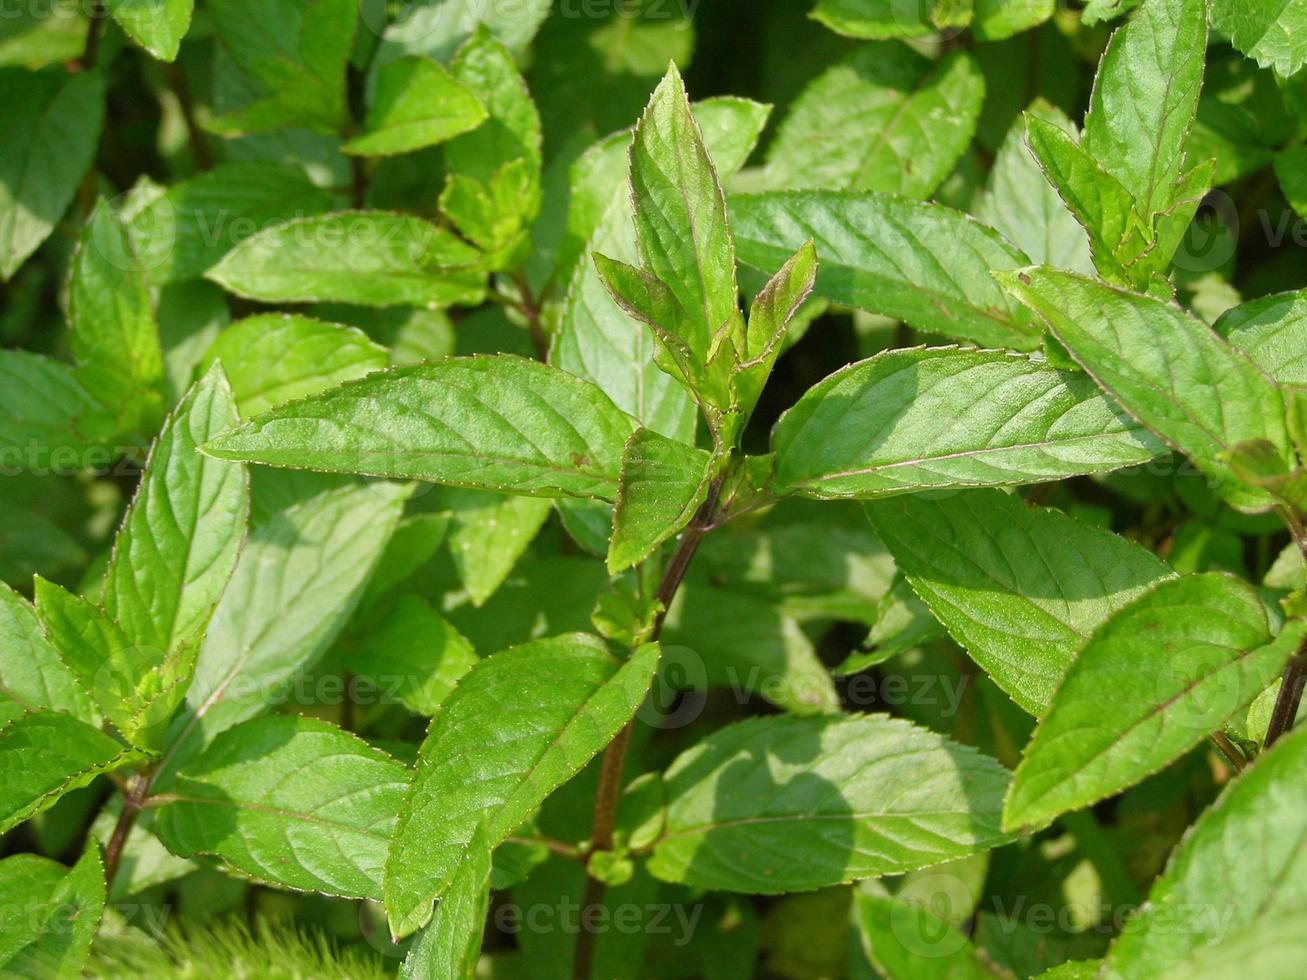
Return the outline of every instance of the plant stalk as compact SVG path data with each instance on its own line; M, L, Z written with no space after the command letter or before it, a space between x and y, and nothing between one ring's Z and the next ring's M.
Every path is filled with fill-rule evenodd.
M667 614L703 537L715 526L717 506L723 480L719 478L712 483L704 503L683 533L655 591L655 598L660 605L649 634L649 643L658 640ZM633 721L627 723L603 752L595 803L591 839L587 854L611 849L626 757L633 729ZM591 910L602 903L606 888L605 882L587 874L580 904L579 929L573 957L572 980L589 980L594 957L596 934L587 927Z
M124 794L122 810L118 818L105 852L105 872L106 888L111 891L113 882L121 860L123 850L127 839L143 806L150 781L149 777L143 774L137 774L133 779L128 792Z
M1264 748L1268 749L1293 726L1300 704L1307 675L1307 640L1300 647L1287 664L1282 675L1281 685L1271 717L1264 742Z

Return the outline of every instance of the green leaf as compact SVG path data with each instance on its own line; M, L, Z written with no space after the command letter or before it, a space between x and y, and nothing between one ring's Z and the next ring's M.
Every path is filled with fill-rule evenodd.
M1147 901L1129 921L1107 956L1105 974L1130 980L1162 976L1194 976L1185 965L1220 949L1227 936L1233 939L1260 923L1288 919L1300 924L1307 907L1307 790L1299 776L1307 765L1307 729L1298 729L1285 737L1233 782L1185 835L1161 876L1155 880ZM1271 975L1292 976L1292 970Z
M511 355L451 359L381 373L277 409L207 444L204 451L223 458L286 466L417 479L536 496L590 496L614 500L622 447L636 426L598 388L561 370Z
M291 126L304 127L325 134L336 134L347 120L346 67L353 44L358 7L355 0L215 0L207 6L220 44L255 94L255 101L210 121L209 128L227 136Z
M612 298L589 257L581 258L583 252L593 251L630 263L639 262L629 184L625 177L630 134L618 134L592 148L576 165L569 228L571 244L558 262L571 275L549 361L598 385L616 404L650 430L684 442L693 442L697 415L694 403L683 385L654 364L655 340L648 330L633 327L630 317ZM768 107L741 99L710 99L691 107L719 175L724 179L742 166L757 140L768 115Z
M277 163L255 161L223 163L211 170L173 185L125 221L138 261L152 286L201 276L237 244L255 232L294 218L319 214L328 210L334 201L331 193L314 185L301 170Z
M902 900L888 895L859 890L853 894L863 949L880 974L891 980L991 980L1002 975L990 966L990 961L959 930L919 902Z
M471 980L475 975L488 909L492 865L490 849L479 826L467 844L467 859L460 864L436 910L432 920L415 941L401 967L400 977L416 980Z
M206 631L183 712L169 734L169 751L159 769L179 764L223 730L259 714L277 700L295 702L308 696L294 682L323 654L347 622L397 522L409 490L379 483L333 487L290 505L254 528Z
M972 139L984 95L984 81L978 66L969 54L956 50L933 63L899 42L861 46L814 80L794 103L768 152L765 178L769 189L811 188L873 190L926 199L950 173Z
M623 455L607 561L609 572L615 574L644 560L662 543L678 534L692 519L707 495L712 459L709 453L642 428L628 439Z
M812 292L818 267L814 243L810 240L802 245L771 278L755 297L750 308L742 350L737 350L732 382L735 401L740 411L747 417L752 411L785 344L787 331L797 312Z
M1228 346L1205 324L1170 303L1121 290L1074 274L1042 267L997 276L1010 291L1044 319L1052 333L1097 382L1141 422L1188 456L1201 470L1219 481L1218 492L1239 509L1257 511L1270 506L1266 493L1235 481L1220 456L1239 442L1266 439L1287 459L1289 444L1283 400L1271 380L1244 355Z
M1008 842L999 828L999 809L1010 775L994 761L938 735L884 715L854 717L776 717L752 719L717 730L683 753L664 774L669 804L665 830L650 859L649 870L662 880L711 889L769 894L806 890L929 866Z
M0 69L0 132L5 133L6 151L0 155L0 279L8 280L51 232L64 213L95 154L104 113L105 78L98 72L69 73L59 65L38 73L17 69Z
M1211 19L1214 27L1229 37L1235 48L1265 68L1273 68L1277 74L1285 78L1295 75L1307 60L1307 42L1302 37L1307 28L1307 7L1298 0L1211 0Z
M457 80L439 63L425 57L404 57L385 65L379 70L362 132L343 146L344 152L370 156L382 156L409 152L443 142L479 126L487 117L486 110L474 94Z
M68 303L71 348L78 365L76 376L89 393L116 412L128 431L154 432L164 412L162 396L164 369L162 349L144 273L131 248L127 234L107 203L101 200L84 227L72 265Z
M238 422L233 395L220 368L213 368L183 397L152 448L142 480L117 537L105 577L104 610L121 627L133 645L171 653L193 642L206 624L230 576L245 535L249 489L244 467L200 455L196 447Z
M1215 331L1244 353L1279 384L1307 386L1307 292L1289 292L1269 295L1242 304L1225 312L1214 326Z
M510 53L488 30L481 28L474 32L459 49L449 66L454 78L478 98L489 117L477 128L453 140L445 146L445 159L450 170L485 183L505 164L519 159L527 162L537 185L534 190L537 195L541 158L541 125L538 113Z
M976 490L945 496L903 496L866 505L865 512L913 588L959 644L1016 703L1031 714L1042 716L1075 654L1098 626L1157 582L1174 574L1148 551L1118 536L1050 509L1031 508L1015 496L996 491Z
M1094 264L1104 277L1125 283L1137 282L1146 270L1136 271L1132 268L1149 249L1148 233L1143 221L1135 212L1135 201L1125 187L1076 142L1069 130L1037 117L1028 116L1026 120L1027 142L1046 178L1088 234Z
M35 587L37 611L43 626L79 685L90 694L102 713L128 742L145 751L156 751L160 745L167 722L184 695L198 648L198 636L192 636L170 651L138 644L101 610L83 598L37 576Z
M731 225L742 262L771 274L806 241L813 240L820 263L814 289L818 296L904 321L913 327L984 345L1029 350L1039 345L1039 332L1032 317L1000 289L990 276L992 270L1017 269L1026 263L1026 256L990 229L962 213L940 205L919 203L872 193L815 191L733 196L731 200Z
M632 717L647 691L659 657L656 643L642 647L623 665L614 659L599 640L579 633L524 644L482 660L467 674L436 715L419 752L417 774L387 861L383 890L392 933L403 937L425 924L431 914L431 903L447 891L468 855L467 845L480 825L489 848L499 845L550 793L578 771L606 745Z
M553 504L547 499L507 495L455 488L445 494L451 510L449 550L458 575L475 605L480 606L502 585L518 560L529 547L551 512Z
M1076 217L1063 203L1053 185L1047 180L1025 142L1026 118L1018 118L1007 133L995 159L977 215L1036 262L1088 274L1094 271L1087 236ZM1031 115L1074 136L1075 126L1062 111L1038 99L1027 111Z
M104 411L79 382L73 369L64 363L26 351L0 349L0 459L7 471L37 470L75 472L87 465L85 429L103 430L98 417Z
M1106 472L1146 462L1160 453L1161 447L1084 376L1054 369L1041 359L998 352L937 348L890 350L840 370L809 390L777 423L772 434L775 491L821 498L869 498L930 488L1015 485L1049 481L1075 475Z
M208 365L219 361L231 384L241 417L246 419L388 367L389 353L359 329L293 314L260 314L237 321L221 333L201 362ZM229 425L215 429L211 436L238 423L234 417Z
M249 721L222 733L205 752L182 767L155 821L156 832L169 849L182 856L213 855L241 874L278 886L350 898L380 899L382 868L399 811L409 787L410 773L403 765L356 736L316 719L277 716Z
M1051 18L1057 8L1056 0L974 0L972 32L977 39L983 41L999 41L1035 27Z
M127 34L155 57L167 63L174 60L191 21L194 0L105 0L105 7Z
M20 716L0 730L0 833L4 833L26 820L52 806L66 793L88 785L99 775L136 763L142 758L141 754L84 722L64 713L39 711Z
M1042 826L1061 813L1083 807L1133 785L1179 757L1243 709L1272 682L1307 635L1307 623L1291 623L1273 638L1263 601L1249 585L1221 572L1165 580L1101 623L1070 666L1026 748L1004 808L1005 827ZM1104 711L1103 698L1110 699L1111 711Z
M923 36L944 28L965 26L971 21L973 0L928 0L906 4L899 0L819 0L810 15L840 35L865 40Z
M1206 0L1144 0L1127 23L1113 35L1100 63L1084 127L1084 147L1106 171L1116 177L1138 203L1141 214L1148 216L1168 210L1175 201L1174 190L1183 170L1185 141L1194 119L1202 81L1207 32Z
M44 633L35 611L20 595L0 582L0 725L7 724L26 711L45 710L65 712L96 727L100 721L99 714Z
M681 315L662 325L679 347L685 348L693 373L685 379L698 386L722 333L732 334L739 317L734 248L727 223L725 202L714 167L690 109L682 78L673 66L655 91L635 130L630 155L630 179L637 243L646 269L663 285Z
M471 644L425 600L414 595L405 595L388 611L376 630L368 630L348 656L348 664L355 673L370 680L384 701L398 700L416 714L433 716L461 679L479 660Z
M91 841L72 869L33 854L16 854L0 862L0 894L4 894L8 913L0 930L0 970L8 977L50 977L81 976L102 917L106 900L105 872L98 845Z
M673 678L689 680L691 688L704 685L727 689L740 701L756 695L784 710L803 715L838 710L839 700L833 681L799 622L769 597L714 587L697 581L685 584L670 612L663 634L664 662Z
M205 275L239 296L271 303L329 301L379 307L410 305L435 309L453 304L477 305L484 297L484 273L477 269L479 254L450 231L417 217L376 211L353 211L296 219L257 232L234 247Z
M374 21L365 8L364 16L373 30L384 26L383 41L377 57L383 63L401 54L422 54L444 62L462 43L482 26L493 37L513 51L520 51L529 43L550 11L551 0L526 0L506 6L484 3L477 0L434 0L428 3L405 6L396 13L394 22Z

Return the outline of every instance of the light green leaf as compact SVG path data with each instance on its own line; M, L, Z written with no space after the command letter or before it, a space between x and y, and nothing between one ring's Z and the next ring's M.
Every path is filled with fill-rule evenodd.
M365 11L363 16L368 27L382 34L383 40L377 58L381 64L403 54L422 54L441 61L448 59L462 43L482 26L499 42L516 52L526 47L550 11L552 0L523 0L506 6L477 0L431 0L401 8L392 24Z
M164 412L163 398L164 366L160 339L145 278L123 228L107 203L101 201L85 225L72 264L68 303L71 348L78 365L75 375L89 393L116 412L127 430L149 433L155 431Z
M1023 754L1004 808L1004 825L1041 827L1059 814L1091 804L1135 784L1176 759L1247 706L1276 677L1307 634L1307 623L1291 623L1273 638L1263 601L1249 585L1221 572L1165 580L1102 623L1071 664ZM1111 711L1103 711L1103 696L1110 698Z
M91 841L71 870L34 854L16 854L0 862L0 894L5 895L5 917L0 929L0 971L12 977L52 977L81 976L104 911L106 899L105 872L98 845Z
M1307 385L1307 291L1272 294L1244 303L1229 310L1214 324L1214 329L1232 345L1242 351L1277 382L1284 385Z
M1166 210L1174 203L1174 189L1184 166L1184 145L1196 111L1202 79L1207 32L1206 0L1145 0L1112 37L1100 63L1084 127L1084 148L1129 191L1146 217Z
M91 695L100 710L126 740L144 751L158 750L168 721L184 695L198 648L198 635L189 636L171 650L139 645L100 609L83 598L37 576L35 586L37 610L43 626L80 687Z
M344 152L370 156L381 156L408 152L443 142L479 126L487 117L486 111L476 96L437 62L425 57L404 57L383 66L378 72L362 133L343 145Z
M174 60L192 19L193 0L105 0L105 7L127 34L155 57L167 63Z
M811 16L840 35L866 40L922 36L943 28L967 26L972 16L972 0L925 0L906 4L899 0L818 0Z
M433 716L461 679L479 660L472 645L424 599L414 595L405 595L388 611L376 630L369 630L347 657L349 665L356 675L369 679L385 702L399 701L416 714Z
M665 437L646 429L639 429L628 441L624 450L607 560L609 571L614 574L642 562L662 543L680 532L691 520L707 495L712 457L707 452Z
M410 773L403 765L356 736L316 719L278 716L253 720L222 733L205 752L182 767L154 826L168 848L181 856L214 855L241 874L278 886L351 898L380 899L382 868L399 811L409 787Z
M993 231L969 216L940 205L919 203L873 193L814 191L732 196L731 225L742 262L771 274L806 241L814 241L819 264L814 290L820 297L908 322L912 327L990 346L1030 350L1040 343L1036 322L993 281L990 271L1020 268L1027 258Z
M537 185L541 164L541 125L538 113L510 53L487 29L479 28L463 43L450 65L452 76L482 103L489 117L479 127L451 141L444 148L447 165L451 171L485 183L505 164L520 159L526 161Z
M1137 273L1131 268L1149 249L1148 231L1135 211L1135 201L1125 187L1076 142L1068 129L1029 114L1026 118L1026 141L1046 178L1088 234L1093 263L1104 277L1125 283L1135 282L1146 270Z
M195 448L238 422L233 395L220 368L213 368L183 397L152 448L141 483L117 537L105 579L104 608L107 616L121 627L132 645L172 653L192 643L205 626L234 568L243 539L250 500L245 467L203 456Z
M227 136L292 126L307 128L323 134L337 134L348 117L345 72L353 43L358 9L356 0L215 0L207 6L220 44L255 94L255 101L208 122L211 129Z
M248 418L388 367L389 353L359 329L293 314L261 314L239 320L221 333L202 361L207 365L219 361L231 384L241 418ZM212 436L238 423L234 417L230 424L215 429Z
M796 313L812 292L818 265L814 243L810 240L802 245L771 278L755 297L749 311L743 349L736 351L736 363L733 369L732 385L736 406L747 417L752 411L785 344L787 330Z
M518 560L531 544L551 512L553 506L548 499L506 495L456 488L446 493L451 512L451 525L449 535L449 550L459 577L476 606L481 606L500 587Z
M255 233L230 251L205 274L231 292L246 298L275 303L329 301L379 307L406 305L435 308L456 304L476 305L484 298L485 274L477 269L480 254L450 231L417 217L374 211L352 211L292 220Z
M1168 302L1124 291L1071 273L1042 267L998 275L1005 287L1043 318L1052 332L1105 391L1117 398L1128 412L1189 457L1203 471L1219 481L1218 491L1236 508L1253 511L1264 509L1271 503L1264 492L1238 483L1222 460L1222 454L1240 442L1267 439L1287 461L1289 443L1282 397L1268 377L1241 353L1228 346L1207 325Z
M96 71L69 73L60 65L37 73L19 69L0 69L0 131L5 134L6 151L0 155L0 279L8 280L45 239L66 210L84 173L93 162L104 114L105 78Z
M794 103L768 153L765 177L769 189L811 188L873 190L926 199L952 170L972 138L984 95L984 79L971 55L958 50L933 63L899 42L862 46L814 80Z
M1025 118L1018 118L1007 133L995 159L977 215L1036 262L1088 274L1094 271L1087 236L1075 215L1064 206L1056 190L1045 177L1025 141L1026 127ZM1029 114L1074 136L1075 125L1056 107L1037 99L1028 110Z
M636 426L591 384L555 368L507 354L489 357L452 358L377 374L275 410L207 444L204 451L220 457L285 466L418 479L534 496L590 496L614 500L622 447Z
M1115 612L1140 597L1152 585L1175 574L1147 550L1123 538L1050 509L1032 508L1015 496L988 490L976 490L947 496L903 496L866 505L866 514L918 595L964 649L1019 706L1037 717L1043 715L1068 666L1091 634Z
M734 249L727 222L725 202L714 167L692 114L681 77L673 66L655 91L635 130L630 156L630 178L637 244L646 269L662 283L682 312L677 321L662 324L688 353L693 374L686 379L698 385L722 333L734 334L733 324L739 321Z
M1299 0L1211 0L1211 19L1214 27L1228 36L1236 49L1266 68L1273 68L1278 75L1287 78L1296 74L1307 59L1307 42L1303 39L1307 30L1307 6Z
M334 201L331 193L314 185L300 169L276 163L258 161L226 163L170 187L125 221L138 261L152 285L194 278L203 274L244 238L289 219L319 214L328 210Z
M1307 766L1307 728L1291 732L1229 785L1184 837L1138 913L1130 919L1106 958L1105 975L1130 980L1167 976L1181 977L1198 975L1184 968L1191 959L1218 952L1226 937L1236 938L1258 923L1289 919L1300 924L1307 909L1307 787L1299 777ZM1292 972L1271 975L1290 977Z
M415 941L401 967L400 977L416 980L470 980L474 977L489 905L490 878L492 868L491 851L479 826L468 843L466 860L461 862L435 912L432 920Z
M64 363L26 351L5 349L0 351L0 457L6 469L75 472L86 467L91 462L85 453L87 442L82 429L103 432L106 427L100 420L103 410L76 378L74 370Z
M982 41L999 41L1035 27L1052 17L1057 6L1056 0L974 0L972 32L976 38Z
M387 861L383 888L392 933L403 937L424 925L431 915L431 903L445 893L467 859L467 846L480 825L489 848L499 845L550 793L578 771L610 741L635 713L647 690L658 661L657 644L641 647L624 665L613 658L599 640L577 633L525 644L484 659L466 675L435 717L419 752L417 774Z
M891 980L988 980L1005 975L992 968L989 961L957 928L937 916L934 909L916 901L907 901L867 890L860 890L853 893L863 950L881 975Z
M560 257L561 268L570 278L550 356L550 362L597 384L616 404L650 430L684 442L693 442L697 415L694 404L684 386L654 364L655 341L649 330L637 327L611 297L586 252L595 251L631 264L639 261L628 181L625 177L630 134L618 134L602 142L578 162L576 175L589 174L583 193L574 189L573 202L578 202L569 215L571 243ZM691 108L719 174L724 180L743 165L756 142L768 115L768 107L741 99L709 99Z
M0 582L0 725L7 724L25 711L45 710L65 712L94 726L99 726L99 714L43 632L35 611L23 598Z
M1042 359L998 352L936 347L887 351L840 370L809 390L778 422L772 434L775 491L821 498L846 497L869 498L930 488L1015 485L1050 481L1074 475L1106 472L1147 462L1163 448L1083 376L1051 367Z
M400 516L408 489L379 483L331 488L292 504L254 528L206 631L184 709L169 736L170 749L159 769L183 762L218 733L265 710L274 700L296 700L295 679L318 660L346 623Z
M650 860L649 870L662 880L711 889L768 894L801 891L928 866L1007 843L997 814L1010 776L1001 766L972 749L898 719L878 714L855 717L775 717L752 719L717 730L683 753L664 774L669 805L666 826Z
M50 807L69 791L89 785L97 776L135 763L143 758L141 754L88 724L64 713L40 711L22 715L0 730L0 833L4 833L26 820Z

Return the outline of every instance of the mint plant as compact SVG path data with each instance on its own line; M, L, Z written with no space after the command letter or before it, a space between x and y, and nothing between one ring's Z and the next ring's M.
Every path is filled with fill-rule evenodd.
M239 975L559 978L806 977L1297 977L1307 951L1307 729L1297 724L1307 672L1307 302L1301 266L1307 25L1297 4L1195 0L1003 0L724 5L433 2L394 9L342 0L106 2L81 11L40 4L0 25L0 477L0 969L6 976Z

